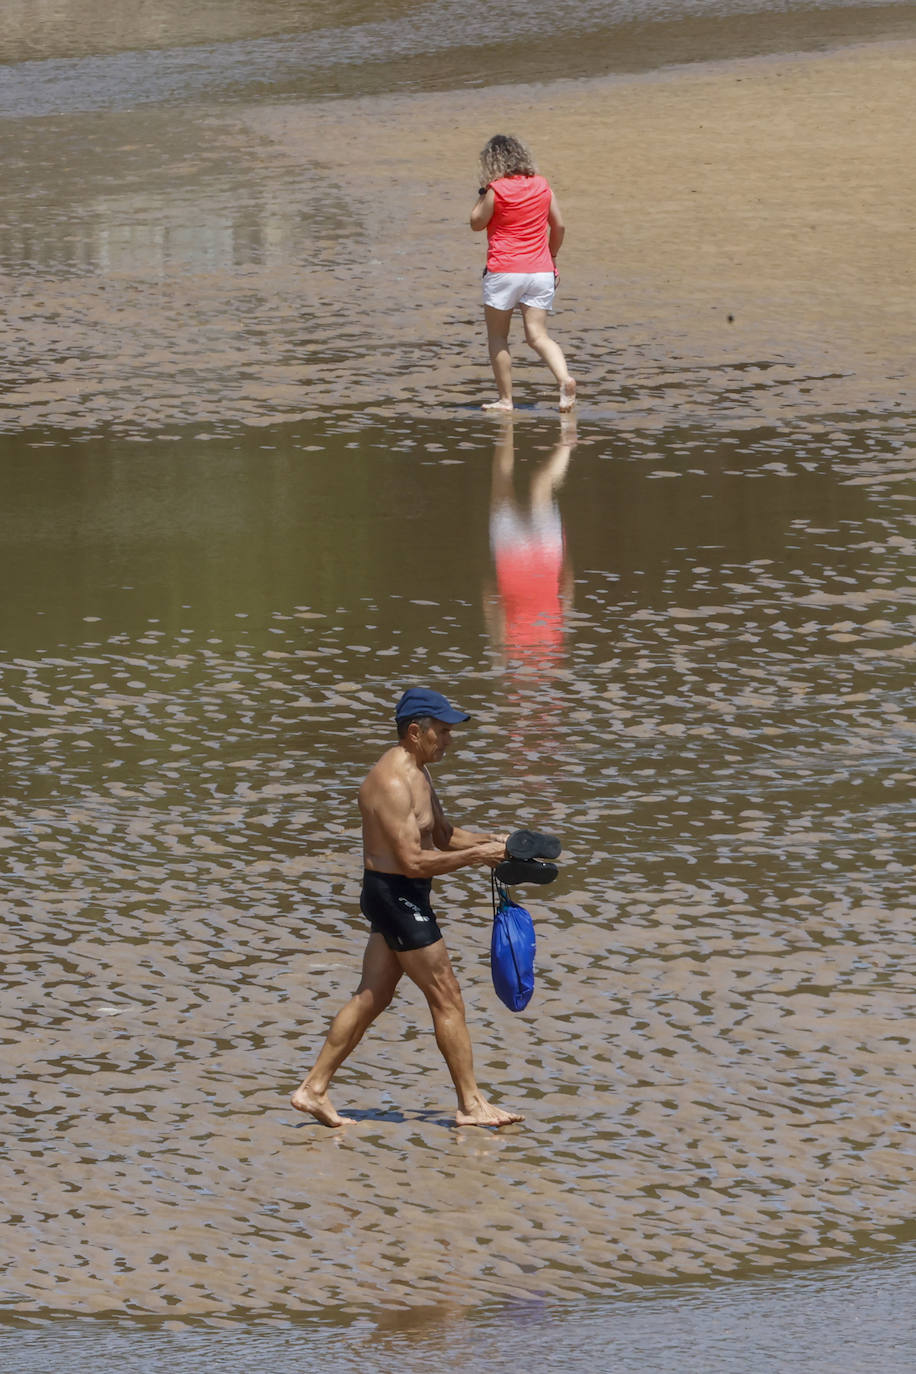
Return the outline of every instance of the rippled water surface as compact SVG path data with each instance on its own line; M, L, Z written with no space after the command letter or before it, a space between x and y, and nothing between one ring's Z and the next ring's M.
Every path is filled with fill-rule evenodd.
M789 1369L815 1374L828 1368L841 1374L904 1374L911 1369L914 1347L912 1254L904 1251L899 1261L836 1269L787 1281L757 1280L708 1291L687 1287L678 1292L554 1305L535 1303L475 1314L474 1329L489 1370L510 1371L538 1350L538 1366L555 1372L598 1368L665 1374L674 1367L688 1374L725 1374L750 1368ZM9 1374L30 1374L37 1368L74 1368L88 1355L103 1374L126 1368L146 1374L168 1367L232 1372L243 1362L250 1368L320 1368L335 1374L358 1367L376 1374L398 1369L445 1371L454 1366L451 1342L462 1338L462 1322L445 1314L416 1311L332 1324L315 1322L206 1325L104 1325L84 1320L21 1329L4 1351Z
M447 436L442 424L415 422L399 448L373 429L270 433L273 443L197 448L34 453L44 492L6 518L41 535L16 551L24 590L8 605L5 714L6 1108L16 1126L4 1195L23 1244L9 1287L12 1310L222 1311L472 1302L477 1297L560 1299L664 1279L744 1273L878 1252L907 1233L913 1184L911 1019L913 522L906 496L914 459L889 431L836 428L828 435L701 431L615 437L522 424L494 436L476 420ZM487 885L474 871L439 883L439 903L466 990L482 1080L527 1115L527 1127L493 1140L448 1129L449 1089L414 994L406 993L342 1074L338 1093L360 1125L338 1138L291 1115L283 1100L353 978L364 929L355 901L359 862L354 790L390 731L390 705L406 681L443 683L475 716L440 775L452 813L492 825L530 818L561 831L568 849L561 882L531 899L541 941L538 992L525 1017L501 1010L487 981ZM506 502L530 520L530 488L546 472L573 574L572 600L550 601L534 633L498 583L513 548L488 536ZM39 563L54 562L67 591L51 594Z
M556 325L582 384L577 420L560 422L542 375L521 357L515 422L479 413L487 373L475 295L480 247L463 230L477 138L472 96L419 77L416 95L306 102L281 63L260 99L251 81L227 102L220 63L327 31L277 6L137 9L121 31L88 5L73 52L51 41L60 6L38 6L35 34L5 18L12 104L2 122L6 388L0 404L0 715L4 744L0 851L4 1252L0 1280L4 1369L335 1368L441 1368L461 1345L467 1370L503 1368L548 1347L553 1367L698 1370L911 1369L913 1284L913 988L916 552L912 370L905 352L903 197L863 229L830 179L838 145L856 186L876 186L873 128L828 121L810 67L729 70L726 111L769 125L764 92L776 78L812 119L805 162L775 176L798 142L791 120L749 167L744 146L679 128L714 96L711 76L672 87L549 87L505 100L588 166L607 146L576 102L595 97L596 120L654 110L645 179L714 164L702 201L688 178L644 199L645 259L613 250L618 201L634 191L640 149L612 154L631 177L591 188L554 152L583 253L565 268ZM538 932L537 993L522 1016L503 1009L488 980L489 882L475 869L436 882L437 908L465 995L481 1084L526 1121L497 1135L454 1129L452 1091L416 990L405 987L336 1079L335 1100L357 1125L334 1133L291 1112L286 1101L356 979L364 939L356 788L392 735L392 703L411 682L439 685L474 715L436 775L449 815L485 828L537 823L564 838L560 881L527 894ZM434 25L465 84L453 5L341 10L337 24L357 46ZM891 48L829 71L869 85L871 119L892 119L902 56ZM168 98L149 85L133 110L118 83L136 68L166 75L179 43L184 74ZM738 173L779 208L729 219L730 176ZM332 50L355 84L372 66L338 37ZM210 10L226 24L220 61L204 52ZM855 272L836 266L854 220ZM602 15L578 6L579 40Z

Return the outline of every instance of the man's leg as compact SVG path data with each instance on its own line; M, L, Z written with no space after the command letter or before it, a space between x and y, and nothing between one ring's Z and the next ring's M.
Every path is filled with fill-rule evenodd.
M509 329L513 310L501 310L485 304L484 309L487 332L489 355L499 396L498 401L485 404L483 409L512 411L511 355L509 349Z
M402 968L424 993L431 1010L437 1043L449 1070L458 1096L457 1125L501 1126L523 1119L520 1115L504 1111L488 1102L481 1093L474 1075L472 1049L466 1023L464 1003L458 983L453 971L444 940L418 950L398 952L396 956Z
M291 1098L292 1105L299 1110L314 1116L326 1126L352 1125L352 1118L342 1118L333 1107L327 1095L329 1084L336 1071L357 1045L370 1024L390 1002L402 972L396 957L380 933L372 932L364 956L361 981L355 994L334 1018L323 1047L314 1066Z

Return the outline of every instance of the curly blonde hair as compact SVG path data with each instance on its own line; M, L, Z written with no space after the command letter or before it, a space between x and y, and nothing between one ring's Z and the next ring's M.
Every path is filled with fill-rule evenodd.
M511 135L497 134L488 141L480 155L480 164L483 182L488 183L503 177L535 175L537 170L530 150L519 140Z

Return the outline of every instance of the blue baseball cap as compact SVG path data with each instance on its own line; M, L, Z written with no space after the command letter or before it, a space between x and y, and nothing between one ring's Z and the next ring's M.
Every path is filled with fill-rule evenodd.
M452 707L445 696L431 689L420 687L412 687L403 693L395 709L395 720L399 722L412 718L426 716L445 723L454 724L470 720L470 715Z

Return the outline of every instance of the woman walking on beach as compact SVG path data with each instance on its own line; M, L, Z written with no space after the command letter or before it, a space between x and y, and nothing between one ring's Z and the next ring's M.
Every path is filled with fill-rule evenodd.
M570 411L575 403L576 386L568 371L562 350L546 331L547 312L551 310L557 281L556 258L566 233L559 207L546 179L537 173L530 151L515 137L499 134L490 139L481 153L482 184L469 223L475 233L486 229L488 238L487 262L483 282L483 297L490 359L499 397L482 408L500 411L513 410L509 329L514 307L520 305L526 340L551 370L560 386L559 410Z

